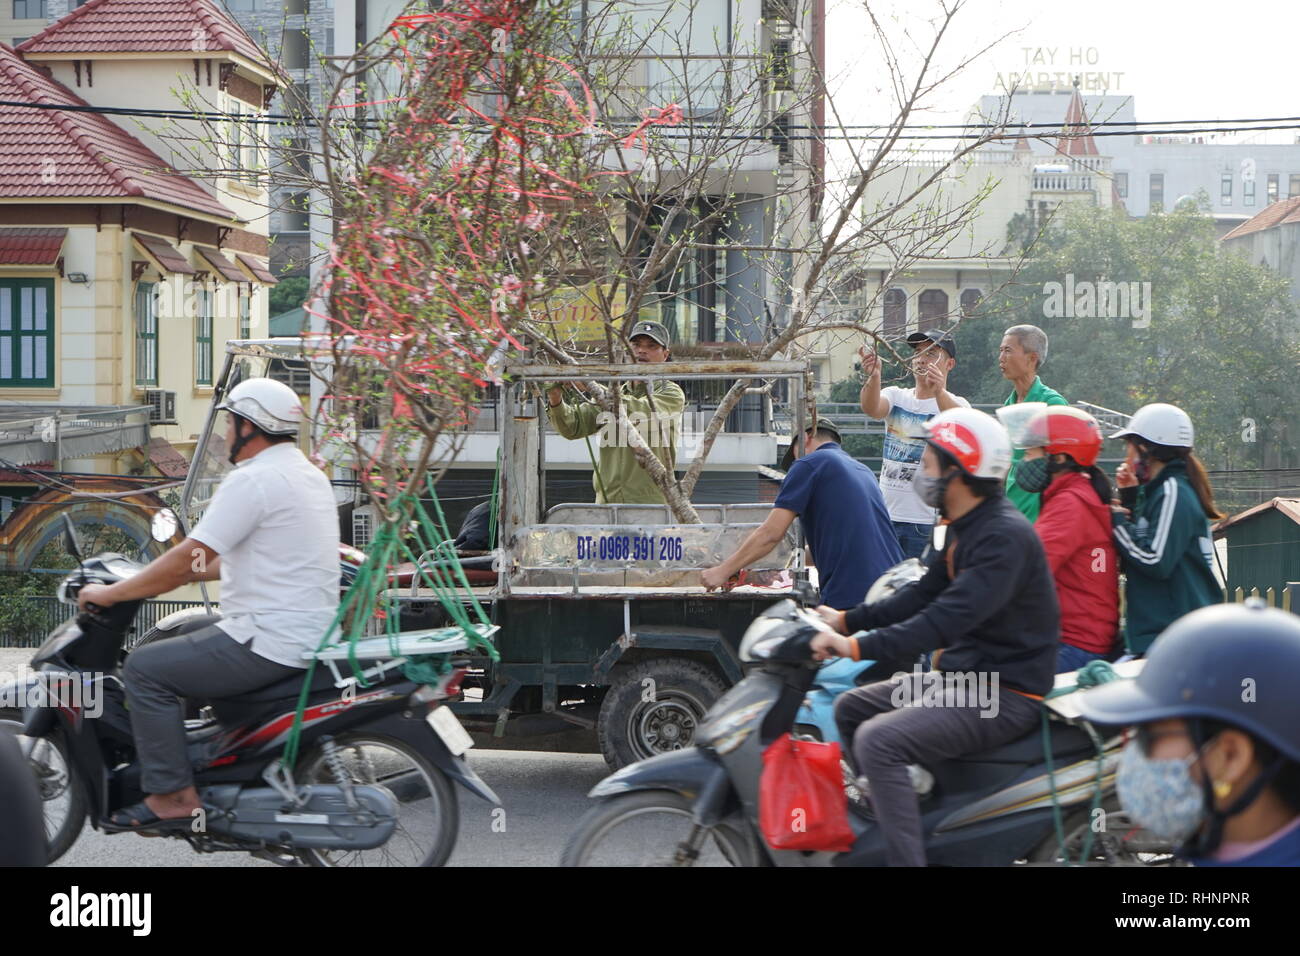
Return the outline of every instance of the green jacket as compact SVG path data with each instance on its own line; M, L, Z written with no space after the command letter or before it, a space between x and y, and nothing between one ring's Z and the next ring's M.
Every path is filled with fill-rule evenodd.
M615 418L591 401L564 402L548 408L549 418L557 433L568 439L578 439L600 433L597 473L592 476L597 503L664 504L665 498L656 484L638 462L625 436L621 436ZM620 390L625 415L671 474L675 469L675 455L685 398L683 390L675 382L657 381L653 393L655 420L650 419L650 402L646 395L644 383L625 383Z
M1196 609L1223 601L1223 593L1213 573L1212 538L1209 523L1181 460L1167 462L1155 479L1137 489L1131 520L1114 511L1112 521L1117 550L1126 576L1125 627L1126 648L1133 654L1145 653L1158 635L1176 619Z
M1032 522L1036 521L1041 505L1041 494L1026 492L1015 483L1016 469L1024 454L1024 449L1014 449L1011 467L1006 478L1006 494L1009 500ZM1068 405L1067 401L1056 391L1042 384L1041 379L1036 377L1025 397L1024 402L1043 402L1049 405ZM1017 395L1014 389L1003 405L1017 404Z

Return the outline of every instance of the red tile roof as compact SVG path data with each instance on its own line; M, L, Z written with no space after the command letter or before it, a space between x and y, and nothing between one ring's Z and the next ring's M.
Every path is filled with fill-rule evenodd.
M1099 154L1084 108L1082 98L1076 86L1066 114L1063 131L1072 135L1063 136L1058 140L1057 153L1068 156L1095 155Z
M46 108L6 107L0 111L0 201L66 197L88 199L138 197L185 208L230 221L240 220L191 179L170 171L163 160L132 135L102 114ZM75 94L18 57L10 48L0 43L0 100L83 107L88 105Z
M270 272L267 267L262 265L253 258L237 254L236 259L256 280L266 285L277 285L277 280Z
M149 459L162 475L173 478L185 478L188 472L189 461L165 439L158 437L151 437L146 449Z
M164 239L132 232L132 239L160 271L170 273L186 275L194 275L197 271L183 255Z
M227 281L240 282L248 281L246 276L224 255L217 249L204 246L194 246L199 256L211 266Z
M1300 196L1272 203L1255 216L1239 225L1221 237L1221 241L1276 227L1284 224L1300 222Z
M215 0L91 0L17 47L23 54L76 53L181 52L224 50L234 52L258 63L266 61L266 55L229 14Z
M67 234L67 228L0 228L0 265L47 266L55 264Z

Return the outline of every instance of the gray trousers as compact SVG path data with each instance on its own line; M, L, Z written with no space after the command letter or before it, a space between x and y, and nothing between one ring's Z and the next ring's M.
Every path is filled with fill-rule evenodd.
M982 709L977 701L966 701L967 706L900 706L898 702L924 701L925 675L908 674L899 685L892 680L860 687L842 694L834 703L835 721L855 770L868 779L871 804L885 840L887 860L890 866L926 866L918 796L907 770L908 764L925 764L995 747L1022 736L1038 725L1042 703L1002 688Z
M251 649L251 644L241 644L214 624L195 631L140 648L129 654L122 672L142 777L142 789L149 794L169 794L192 785L193 773L187 757L182 698L215 699L246 693L305 672L301 669L287 666L262 658Z

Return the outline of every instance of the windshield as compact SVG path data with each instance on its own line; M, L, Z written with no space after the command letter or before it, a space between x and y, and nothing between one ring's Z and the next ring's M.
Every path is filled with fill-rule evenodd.
M235 467L228 461L229 449L226 439L229 412L210 410L205 429L199 440L187 477L182 508L187 530L193 528L202 516L221 482ZM276 350L282 358L269 351L265 354L239 354L232 342L227 357L227 366L215 392L216 396L224 396L239 383L253 378L270 377L287 384L306 401L310 390L310 377L307 361L292 358L284 346ZM299 445L305 449L309 437L307 429L303 429Z

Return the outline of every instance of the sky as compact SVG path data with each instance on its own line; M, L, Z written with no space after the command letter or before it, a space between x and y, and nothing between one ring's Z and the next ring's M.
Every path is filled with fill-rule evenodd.
M1300 115L1300 98L1294 78L1294 48L1300 8L1287 0L1262 0L1241 5L1167 0L1091 0L1057 4L1047 0L965 0L940 48L940 62L949 68L989 44L996 44L934 95L928 117L935 122L960 120L980 95L997 92L997 78L1031 70L1107 73L1112 92L1134 96L1138 120L1283 116ZM881 57L860 0L828 0L828 73L843 91L837 101L852 109L857 122L879 122L894 114L886 99L880 99ZM910 66L915 66L917 44L906 41L904 30L927 40L934 31L924 22L940 10L939 0L885 0L870 4ZM1276 134L1272 142L1293 142L1298 131Z

